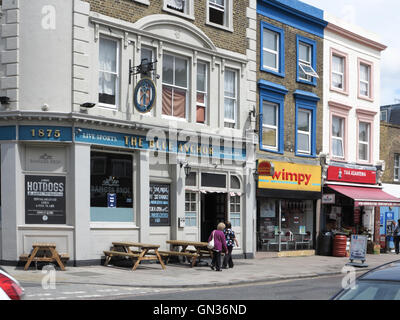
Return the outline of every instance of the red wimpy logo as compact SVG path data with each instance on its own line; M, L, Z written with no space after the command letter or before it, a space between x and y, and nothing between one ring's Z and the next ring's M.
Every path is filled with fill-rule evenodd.
M300 186L304 181L305 185L308 185L312 176L312 174L305 174L299 173L285 172L285 168L281 171L276 171L273 176L272 179L287 181L296 181Z

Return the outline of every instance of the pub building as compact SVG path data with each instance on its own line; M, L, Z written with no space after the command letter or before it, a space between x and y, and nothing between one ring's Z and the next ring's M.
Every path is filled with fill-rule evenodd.
M322 203L321 227L323 231L331 231L344 233L348 235L353 234L361 234L368 235L368 239L379 245L380 225L380 207L400 207L400 199L387 193L382 190L382 185L377 183L377 176L380 172L376 170L361 168L351 168L348 166L329 165L326 170L326 178L324 181Z
M258 246L257 248L259 252L265 251L274 252L300 250L312 250L315 246L315 239L318 228L317 219L319 212L321 193L321 167L316 165L284 162L258 159L258 181L256 194L257 196L257 234ZM272 171L265 168L272 167Z
M254 123L247 71L246 6L234 1L226 1L221 20L210 22L208 13L195 1L180 1L180 9L170 5L173 1L127 1L120 3L113 0L52 0L19 1L3 0L1 41L9 59L0 63L3 74L1 96L7 96L0 108L1 186L0 263L15 264L21 255L30 253L34 242L55 242L57 251L70 255L69 263L74 265L99 264L114 240L155 244L169 250L168 240L207 241L210 234L220 221L231 221L240 244L232 254L251 258L254 254L253 219L255 214L254 147L254 138L248 139L246 132L254 132ZM210 1L207 10L215 12L215 5Z

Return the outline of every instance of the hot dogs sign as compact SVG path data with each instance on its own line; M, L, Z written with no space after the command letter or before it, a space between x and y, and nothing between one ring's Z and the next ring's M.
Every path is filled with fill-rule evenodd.
M291 190L306 191L321 192L321 166L306 165L283 162L278 162L274 161L273 164L275 168L275 173L271 176L259 176L258 185L259 188L280 189ZM262 165L263 161L259 161L259 165Z

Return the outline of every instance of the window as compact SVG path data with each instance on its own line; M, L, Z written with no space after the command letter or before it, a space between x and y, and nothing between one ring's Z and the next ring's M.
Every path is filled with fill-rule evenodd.
M211 187L222 188L226 188L227 183L226 180L226 175L221 174L203 173L201 175L201 186L204 187Z
M185 223L186 227L196 227L197 225L197 193L193 192L186 192L185 195Z
M278 104L275 104L264 101L263 103L262 118L262 146L268 149L278 150L279 114L279 108Z
M224 117L225 127L234 128L236 123L237 93L237 77L235 71L229 69L225 69L224 76Z
M338 116L333 116L332 119L332 156L335 157L344 159L344 118L336 117Z
M188 63L186 59L164 54L163 59L163 66L162 81L163 85L162 100L162 114L179 118L186 118L188 83Z
M208 87L208 72L207 64L198 62L197 67L197 96L196 94L197 104L196 106L197 110L197 123L205 123L207 119L206 120L208 97L207 91Z
M333 55L332 58L332 87L339 89L344 90L344 83L345 61L344 57Z
M197 173L195 172L190 172L189 177L188 175L185 179L185 185L188 186L196 186L197 184Z
M239 227L240 225L240 196L230 196L230 221L232 225L232 227Z
M263 68L270 69L275 71L279 71L279 40L280 34L264 28L263 37Z
M358 140L359 146L358 145L359 153L359 160L366 161L368 162L370 157L370 124L365 122L359 122L359 136Z
M95 152L91 152L91 167L90 190L90 208L91 221L133 222L133 181L132 177L133 159L131 155L113 153Z
M360 96L369 97L371 93L370 90L371 73L371 69L369 65L362 63L360 63L359 74L359 92Z
M395 154L394 157L394 179L395 181L399 181L400 171L400 156L399 154Z
M231 183L230 188L233 189L240 189L240 181L238 177L234 175L231 175Z
M311 134L312 118L312 112L308 110L300 109L297 116L297 152L304 154L311 154L311 140L312 132Z
M320 78L316 72L316 42L313 40L299 36L297 36L297 82L303 82L316 85L316 78Z
M232 10L233 0L207 0L207 24L212 25L210 26L221 28L229 31L233 31L232 27L233 23Z
M209 22L221 25L225 25L225 15L226 17L225 8L225 0L209 0Z
M163 10L172 13L176 15L182 16L186 18L193 19L194 21L194 9L193 0L163 0Z
M262 71L268 72L283 77L285 76L284 72L285 68L284 47L284 30L274 26L262 21L261 24L261 48L260 57L261 65L260 67Z
M141 63L150 63L155 61L154 56L154 52L152 49L144 47L142 47L141 50ZM150 75L151 74L146 74L146 77L149 77ZM143 75L140 76L143 77Z
M388 120L388 110L382 110L380 113L380 120L383 121L387 122Z
M118 103L119 81L119 45L118 41L113 40L106 38L101 37L99 43L99 103L107 106L116 107Z

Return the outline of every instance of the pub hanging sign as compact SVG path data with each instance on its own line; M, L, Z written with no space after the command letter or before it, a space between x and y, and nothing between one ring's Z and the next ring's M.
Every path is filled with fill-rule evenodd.
M25 175L25 224L66 224L66 219L65 183L66 179L65 176L41 176Z

